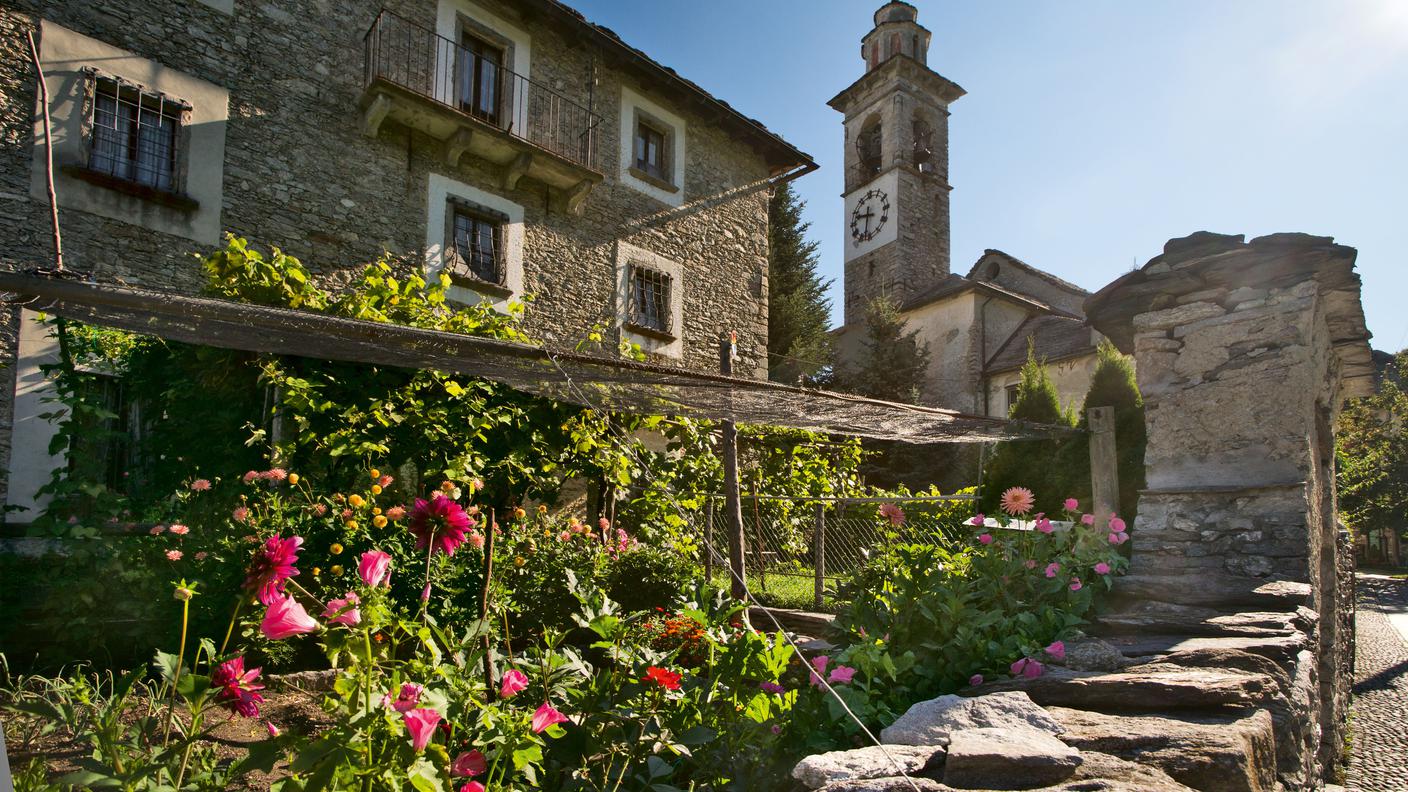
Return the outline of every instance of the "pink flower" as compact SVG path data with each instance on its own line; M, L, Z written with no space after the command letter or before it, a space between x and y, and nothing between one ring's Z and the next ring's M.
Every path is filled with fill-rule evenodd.
M286 479L288 474L285 469L276 467L259 474L259 478L277 482L280 482Z
M265 616L260 625L260 630L263 635L271 640L280 640L296 635L312 632L320 626L292 596L284 595L269 604Z
M1129 539L1129 535L1126 533L1121 532L1117 533L1111 533L1108 535L1108 539L1111 544L1118 545L1122 544Z
M459 788L457 792L486 792L486 788L482 783L475 781L468 781Z
M1034 496L1030 489L1022 487L1011 487L1001 495L1001 508L1010 515L1017 516L1029 513L1034 504Z
M269 605L284 593L286 580L299 574L295 566L298 560L297 555L303 542L302 537L295 536L287 539L275 536L267 539L263 548L256 553L243 586L247 590L254 590L260 604Z
M485 757L477 748L470 751L461 753L453 760L450 771L452 776L461 777L473 777L487 772L487 763Z
M259 477L259 473L253 470L248 470L243 476L242 478L245 484L251 483Z
M786 688L779 684L771 682L763 682L759 684L759 689L766 693L777 695L779 695L785 692Z
M1058 640L1045 647L1046 654L1058 662L1064 661L1065 657L1066 651L1063 641Z
M977 686L982 684L984 680L983 674L975 674L970 677L968 681L970 686Z
M356 592L348 591L344 598L330 600L327 605L322 617L330 623L341 624L349 627L353 627L359 624L361 620L360 613L357 605L361 602Z
M851 683L857 669L843 665L839 665L832 670L828 676L828 681L835 683L846 684Z
M1054 528L1050 520L1043 516L1041 516L1036 519L1034 526L1036 530L1044 534L1049 534L1053 532Z
M1067 498L1064 502L1063 506L1065 511L1070 512L1076 512L1079 508L1079 501L1074 498Z
M983 527L985 524L986 518L984 514L981 513L977 514L969 520L970 524L976 527Z
M481 550L483 549L486 541L484 535L476 531L471 531L468 536L468 542L474 549Z
M1055 578L1060 569L1060 564L1056 562L1051 562L1045 569L1045 576L1048 578Z
M1035 678L1039 676L1043 673L1044 668L1041 663L1033 659L1027 658L1022 658L1012 664L1010 668L1012 676L1023 676L1029 678Z
M179 561L183 556L182 551L173 549L165 552L166 558L171 561Z
M527 676L522 672L515 669L511 669L503 674L500 691L500 698L506 699L527 688L529 683Z
M249 508L242 506L238 506L232 512L232 519L236 522L242 523L247 521L249 514Z
M420 752L429 744L442 717L435 709L421 708L405 712L402 717L404 723L411 738L413 751Z
M238 656L218 665L210 679L212 686L218 689L217 702L244 717L258 717L258 705L265 699L257 692L265 687L256 683L261 671L260 667L245 671L243 656Z
M159 535L166 531L166 526L159 524L154 526L148 531L152 535Z
M191 491L201 492L210 490L212 485L210 481L202 478L194 480L190 485Z
M389 586L389 573L391 556L383 551L367 551L361 555L358 568L359 576L368 587Z
M389 487L394 481L393 477L389 475L383 475L377 480L377 484L383 488Z
M1102 561L1097 563L1094 567L1094 571L1098 574L1102 575L1106 575L1110 573L1111 569L1108 563Z
M569 721L569 719L559 711L552 707L550 703L545 701L535 712L532 718L531 725L533 733L541 733L552 725Z
M407 682L402 684L395 700L390 699L389 694L383 698L383 703L398 712L405 713L417 707L424 690L423 685Z
M1127 529L1126 523L1120 518L1116 516L1112 516L1109 523L1109 529L1111 532L1118 533L1125 532Z
M1080 519L1080 522L1084 525L1093 526L1095 519L1093 514L1083 514Z
M896 504L888 503L880 504L879 511L881 517L888 520L894 526L903 525L906 518L901 508Z
M205 551L199 551L194 556L197 561L204 561L208 557L208 553Z
M433 545L433 550L441 550L448 556L452 556L456 548L465 541L467 531L475 524L458 504L438 493L431 500L417 499L413 510L409 528L417 538L416 549L424 549Z
M611 525L610 521L605 517L603 517L598 520L598 526L602 531L606 531L610 529Z
M1037 561L1034 559L1028 559L1023 562L1026 569L1034 569L1037 565Z
M1070 591L1079 591L1083 587L1081 580L1077 577L1073 577L1069 585Z
M815 670L810 673L810 685L819 687L821 680L818 674L825 674L830 658L824 655L812 658L811 663Z
M404 517L406 512L405 508L401 506L395 506L390 508L385 512L385 516L391 521L398 521Z
M277 738L281 733L281 731L274 723L265 721L265 724L267 732L271 738Z
M993 536L987 533L983 533L978 538L981 544L986 545L990 545L994 541Z
M572 536L571 532L564 530L558 536L559 541L566 542L570 540Z
M190 530L188 526L181 524L172 524L169 528L170 533L174 535L183 536L188 534Z

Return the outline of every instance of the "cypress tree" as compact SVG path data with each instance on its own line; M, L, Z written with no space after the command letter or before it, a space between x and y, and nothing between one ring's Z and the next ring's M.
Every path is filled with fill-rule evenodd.
M828 331L830 306L826 293L832 281L822 279L818 272L817 242L805 238L810 224L802 221L801 216L805 203L798 198L789 184L785 183L774 191L769 203L769 379L795 385L801 377L814 378L831 369L832 353Z
M1118 513L1132 526L1136 513L1138 492L1145 487L1144 462L1146 435L1142 397L1138 389L1132 362L1109 341L1104 339L1098 347L1096 368L1083 404L1079 426L1088 429L1088 410L1097 407L1114 407L1119 489ZM1072 448L1081 450L1074 462L1073 472L1080 471L1081 494L1090 492L1088 443L1082 438L1072 440Z
M1035 511L1055 514L1061 511L1063 500L1070 495L1071 472L1068 465L1063 463L1064 449L1068 440L1058 439L1014 440L998 444L984 472L981 506L988 513L996 511L1002 491L1015 486L1027 487L1036 495ZM1017 399L1009 413L1009 419L1061 426L1072 426L1073 419L1062 407L1058 392L1043 361L1037 358L1033 346L1029 340L1028 357L1022 369Z

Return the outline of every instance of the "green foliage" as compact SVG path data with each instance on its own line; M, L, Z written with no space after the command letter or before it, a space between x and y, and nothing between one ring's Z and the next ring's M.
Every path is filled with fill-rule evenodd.
M982 508L985 512L995 512L1000 495L1010 487L1025 486L1039 494L1036 511L1051 514L1060 513L1064 499L1076 495L1072 488L1079 477L1071 465L1059 464L1067 441L1060 439L1010 441L998 444L983 473ZM1073 426L1073 417L1062 407L1058 392L1043 361L1037 358L1033 347L1029 342L1028 358L1022 369L1017 401L1010 410L1009 419L1059 426Z
M774 381L796 385L802 377L813 378L830 368L832 351L829 327L830 301L826 294L831 282L820 277L816 242L805 238L810 224L802 221L801 216L805 203L798 198L788 182L774 190L769 203L769 348L769 377Z
M865 396L897 402L916 403L922 394L930 357L928 347L918 339L918 329L905 332L905 323L895 304L887 298L877 297L869 302L866 309L865 332L860 366L838 371L838 384L842 389Z
M1119 490L1119 503L1116 512L1132 526L1136 517L1139 492L1145 488L1144 459L1146 431L1143 401L1137 386L1132 360L1117 350L1110 341L1104 339L1098 347L1096 367L1082 407L1079 424L1080 428L1088 428L1088 410L1097 407L1114 407ZM1071 485L1071 495L1088 500L1091 492L1089 473L1089 446L1085 438L1076 437L1069 440L1061 456L1067 469L1079 477Z
M1376 534L1371 544L1378 550L1378 538L1390 532L1398 533L1400 540L1408 540L1404 517L1408 504L1408 434L1404 430L1404 420L1408 413L1408 393L1403 388L1400 373L1408 370L1408 351L1398 353L1375 394L1350 401L1339 417L1336 429L1336 460L1339 506L1345 521L1357 534Z

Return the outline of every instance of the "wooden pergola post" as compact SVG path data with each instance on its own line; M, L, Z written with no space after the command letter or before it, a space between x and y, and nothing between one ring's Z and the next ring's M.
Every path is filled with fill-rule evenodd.
M1119 487L1117 453L1114 426L1114 407L1092 407L1087 413L1089 432L1089 449L1093 503L1092 510L1098 529L1107 526L1111 517L1116 514L1119 502Z
M738 465L738 435L735 420L722 420L721 451L724 469L725 509L728 527L728 538L732 597L741 600L746 599L745 530L741 508L740 481ZM735 335L731 333L720 341L720 372L727 377L733 374L733 358L735 343Z
M824 593L825 561L825 504L822 500L816 503L814 535L814 606L820 612L823 603Z

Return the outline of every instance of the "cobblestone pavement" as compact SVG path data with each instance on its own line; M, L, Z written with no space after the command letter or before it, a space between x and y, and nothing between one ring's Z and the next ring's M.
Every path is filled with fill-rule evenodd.
M1353 709L1353 753L1347 776L1346 788L1360 792L1408 792L1408 640L1390 622L1385 613L1408 614L1408 581L1361 575L1358 580L1358 608L1356 614L1356 674Z

